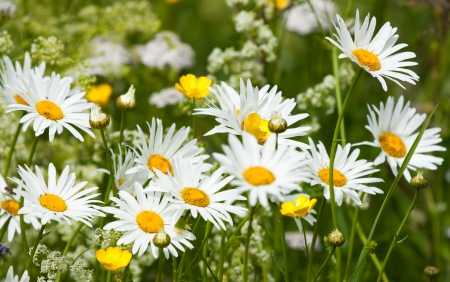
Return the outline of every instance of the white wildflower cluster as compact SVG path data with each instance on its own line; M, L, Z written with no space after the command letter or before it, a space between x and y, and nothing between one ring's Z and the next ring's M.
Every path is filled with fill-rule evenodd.
M58 64L63 55L64 49L64 45L61 40L60 40L54 36L51 36L47 38L40 36L35 40L31 46L31 57L36 60L40 62L46 62L51 65Z
M37 281L55 281L59 274L67 270L68 264L64 261L64 257L61 256L61 252L57 251L52 251L50 252L46 246L39 244L36 250L35 254L33 258L33 262L36 266L40 266L40 274L46 274L47 278L43 277ZM32 250L34 248L30 248L30 255Z
M16 6L13 2L6 0L0 0L0 14L5 17L13 17L15 14L16 10Z
M99 248L110 245L115 244L120 237L125 233L123 232L113 230L115 229L107 230L103 230L99 228L95 230L95 234L92 240L93 244L97 247Z
M88 265L86 261L80 258L78 258L70 267L70 271L71 275L75 278L76 281L85 281L87 282L92 281L93 275L93 269L87 269Z
M0 54L7 54L11 52L14 48L14 44L9 33L5 30L0 35Z
M337 9L334 2L327 0L313 0L315 1L310 1L315 11L316 15L314 13L311 9L310 5L306 2L301 3L301 4L291 8L287 13L285 26L287 30L297 33L301 35L306 35L319 30L319 25L318 20L324 30L328 30L330 26L330 19L334 16Z
M143 64L157 69L161 69L168 67L178 70L186 69L193 66L195 53L189 45L182 43L178 35L170 31L162 31L156 35L155 39L142 46L137 47L137 51Z
M156 92L152 93L148 101L151 105L155 105L158 108L164 108L168 105L175 105L187 99L186 98L183 94L181 94L176 88L172 87L162 89L160 92Z

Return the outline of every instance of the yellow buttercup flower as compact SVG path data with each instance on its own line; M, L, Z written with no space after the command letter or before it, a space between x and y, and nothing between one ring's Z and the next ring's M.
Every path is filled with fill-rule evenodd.
M295 203L289 201L289 202L282 203L280 211L282 215L296 218L300 218L308 215L308 213L312 210L315 205L317 201L317 199L310 199L304 196L298 196L295 201Z
M268 3L274 3L277 9L278 10L280 11L285 9L286 8L287 8L290 3L290 0L267 0Z
M132 254L127 250L123 250L118 247L109 247L106 249L99 249L96 253L96 257L99 262L108 270L115 271L125 267L131 262Z
M271 132L270 133L269 126L269 120L265 120L260 118L260 116L256 113L250 113L244 121L244 127L245 131L246 131L254 136L255 136L258 141L259 144L263 145L267 139Z
M90 91L85 96L85 98L89 101L93 103L95 103L101 106L106 106L108 102L113 90L111 86L106 83L104 83L97 86L93 85L90 87Z
M177 89L184 95L190 99L194 98L195 99L201 99L208 95L211 91L207 88L212 84L212 80L204 76L199 77L197 81L196 75L189 74L181 77L180 80L181 85L178 83L176 83L175 88Z

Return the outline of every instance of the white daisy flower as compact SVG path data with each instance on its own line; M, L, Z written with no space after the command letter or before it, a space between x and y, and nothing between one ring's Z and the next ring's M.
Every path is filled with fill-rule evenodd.
M18 103L9 105L9 112L20 110L28 112L25 116L21 118L20 122L24 124L23 128L24 132L32 122L36 137L40 135L44 132L46 128L49 128L49 140L52 141L56 133L60 134L64 128L70 131L79 141L84 141L83 137L73 126L73 125L84 131L94 138L96 136L90 131L89 118L89 114L81 112L93 106L84 99L83 100L84 92L69 95L70 85L70 79L61 79L60 76L53 73L48 83L45 83L41 73L31 71L29 84L24 81L25 88L18 86L14 88L7 85L7 87L15 91L27 104Z
M0 72L0 101L6 105L15 104L19 104L28 105L27 102L13 89L19 88L19 89L24 87L23 82L27 83L30 81L29 74L32 70L31 64L31 60L30 55L26 51L24 59L23 68L20 63L21 62L16 61L14 65L8 56L4 56L3 61L1 64L2 68ZM41 74L43 74L45 70L45 62L42 62L36 69L35 71ZM7 84L10 87L6 87Z
M18 184L22 189L16 189L16 193L23 197L25 201L24 207L19 210L19 214L23 214L32 213L41 218L41 224L46 224L53 220L60 222L63 218L68 224L71 224L71 219L82 222L88 226L92 227L91 222L94 216L105 216L102 212L97 210L101 207L94 205L103 202L92 199L101 194L89 194L98 189L94 187L82 190L88 181L81 182L74 186L75 178L75 173L69 173L69 166L65 167L58 180L56 180L56 169L51 162L48 168L48 184L46 184L42 171L36 166L36 173L33 173L28 166L23 167L19 166L18 173L22 179L13 178L12 180Z
M166 174L170 172L173 176L173 158L180 156L188 159L192 163L196 163L209 157L208 155L198 155L204 150L195 145L196 139L192 140L186 144L182 145L185 141L188 135L190 128L183 127L174 134L175 130L175 123L170 127L166 135L163 138L163 127L161 119L152 119L151 127L148 123L150 134L148 144L144 134L139 126L137 126L141 142L141 145L136 145L140 153L136 152L137 156L135 160L136 166L126 171L126 174L138 173L145 172L148 176L146 177L152 179L155 175L155 168ZM212 166L204 164L202 172L207 170Z
M426 119L426 114L417 114L415 108L410 108L410 103L409 101L404 104L404 99L402 95L395 106L394 97L389 97L385 105L381 102L379 108L368 106L370 114L367 117L369 125L365 126L372 134L374 138L374 142L362 142L358 144L363 144L381 148L381 152L374 162L375 166L383 163L386 159L395 175L397 175L398 169L402 164L407 153L410 149L418 133L413 134ZM443 159L430 155L424 154L436 151L446 151L446 148L438 145L442 140L439 134L441 128L430 128L425 131L404 173L406 180L410 182L411 176L409 169L414 171L418 168L425 168L431 170L436 170L438 165L442 165Z
M137 199L124 190L119 192L120 199L113 197L110 199L116 203L117 207L106 207L102 209L106 212L112 214L119 220L107 224L103 229L108 230L113 229L126 232L117 242L118 245L133 243L132 253L141 256L151 244L152 255L157 259L159 249L154 242L154 238L157 234L162 232L169 236L168 244L163 249L164 254L167 259L170 254L176 257L179 256L176 248L185 252L184 245L192 250L193 246L188 240L195 240L195 236L188 231L177 228L175 225L178 219L173 217L174 211L169 203L171 196L165 193L161 198L161 192L152 192L144 193L141 185L135 182L135 195Z
M235 135L229 135L228 141L230 146L222 146L225 154L214 153L214 157L224 166L226 172L237 177L230 183L238 187L232 190L238 195L249 190L249 204L255 206L258 200L262 206L268 206L268 197L272 196L281 201L285 201L283 196L294 190L302 191L298 183L305 181L310 181L308 177L309 173L300 168L304 165L303 154L296 152L294 146L279 145L278 149L275 149L276 141L276 135L271 135L267 140L265 146L261 149L256 138L248 133L243 133L243 142L242 144Z
M361 150L357 149L350 153L351 144L347 144L343 149L339 144L336 153L333 171L333 181L335 200L339 207L342 203L345 192L355 203L361 206L361 202L357 192L361 191L370 194L384 193L380 188L365 185L370 183L383 182L381 178L367 177L362 177L380 171L373 168L373 163L362 159L357 161L360 151ZM330 199L329 178L329 168L330 160L326 150L322 142L317 145L318 152L311 138L308 139L311 147L311 151L304 150L306 157L309 161L307 165L312 177L311 185L321 184L324 188L324 198Z
M343 52L338 58L349 58L358 65L374 77L378 79L382 86L383 90L387 91L387 86L384 78L390 79L403 88L405 87L398 81L404 81L413 84L420 79L416 73L403 67L417 65L417 62L406 61L417 56L412 52L403 52L392 55L394 53L408 45L406 44L395 44L399 36L396 34L397 28L392 28L389 22L385 23L372 40L375 28L376 22L375 16L369 21L369 15L367 15L362 25L360 25L359 12L357 9L355 21L355 34L353 40L350 34L343 19L337 14L337 20L338 26L335 25L338 35L334 34L336 41L328 37L325 37Z
M16 189L9 192L6 189L7 185L2 176L0 174L0 229L2 229L7 222L8 224L8 240L10 243L13 239L15 234L21 234L20 224L19 205L20 200L15 193ZM41 224L39 222L37 218L34 214L24 214L24 222L33 226L37 230L41 228Z
M25 270L22 276L19 281L19 277L18 275L14 276L14 273L13 266L10 266L8 270L5 282L28 282L30 281L30 277L28 276L28 272L29 271Z
M210 102L209 108L203 108L195 109L196 114L208 115L215 116L219 125L214 128L205 134L205 136L217 133L228 133L236 135L241 135L245 131L249 132L257 138L260 144L264 144L268 137L271 133L268 128L268 124L274 112L278 112L286 121L289 126L309 116L309 114L305 114L290 115L296 104L295 99L282 99L281 92L277 92L277 86L272 87L269 92L270 85L266 85L259 90L257 86L254 89L249 79L246 87L242 79L240 81L240 94L222 81L222 86L216 86L211 90L215 95L220 106L218 107ZM289 128L283 133L279 134L279 143L293 145L302 148L307 148L306 144L296 141L287 139L293 137L304 136L311 127L305 127Z
M178 210L173 217L178 218L188 209L195 219L199 213L205 221L210 221L218 229L226 229L223 221L227 221L230 225L234 225L229 212L241 216L245 215L247 209L241 207L237 207L223 202L230 199L235 193L229 190L220 192L217 192L227 185L235 176L229 176L222 180L222 175L225 169L224 166L218 169L209 177L203 178L200 182L202 169L202 160L196 166L182 158L177 158L174 163L174 176L165 174L156 170L157 177L154 184L165 192L169 192L175 199L170 201L176 204L172 206ZM239 197L240 200L245 200L245 197Z

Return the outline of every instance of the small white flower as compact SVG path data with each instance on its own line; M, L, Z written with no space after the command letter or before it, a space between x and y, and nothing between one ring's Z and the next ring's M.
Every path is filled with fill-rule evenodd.
M92 54L88 60L88 67L86 73L90 75L99 75L104 76L111 75L118 75L120 72L120 68L131 61L131 55L127 49L123 45L116 43L114 43L105 38L96 36L91 42L90 44L90 50L92 50Z
M165 88L163 89L159 92L152 93L149 99L149 103L156 106L158 108L164 108L168 105L175 105L185 100L187 96L185 96L178 91L175 87L168 87L170 88Z
M293 7L286 12L286 21L285 25L286 29L290 31L295 32L301 35L306 35L318 30L319 28L316 18L308 3L304 2L301 4ZM330 1L326 0L315 0L310 2L315 11L319 21L321 25L324 30L328 30L329 26L328 22L330 17L336 12L336 7L334 3Z

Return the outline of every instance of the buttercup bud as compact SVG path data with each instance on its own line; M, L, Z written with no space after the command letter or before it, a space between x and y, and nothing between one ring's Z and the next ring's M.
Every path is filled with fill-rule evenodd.
M110 119L109 115L106 114L101 111L101 107L100 107L95 106L91 108L91 113L89 117L89 122L92 128L99 129L104 127L108 125L110 121Z
M345 242L345 238L343 234L337 229L335 229L327 235L327 240L330 245L336 247L342 246Z
M422 177L423 172L419 171L417 175L410 180L410 183L413 188L418 189L423 189L427 187L428 185L428 183L426 179Z
M123 111L132 110L136 107L135 94L135 89L133 85L131 85L127 93L122 95L117 98L116 103L117 107Z
M273 112L272 117L269 121L268 126L270 132L279 134L285 132L287 129L287 124L286 120L283 119L280 113L276 112Z
M430 278L434 278L439 276L440 275L440 271L439 268L438 268L434 266L427 266L426 268L425 266L424 273Z

